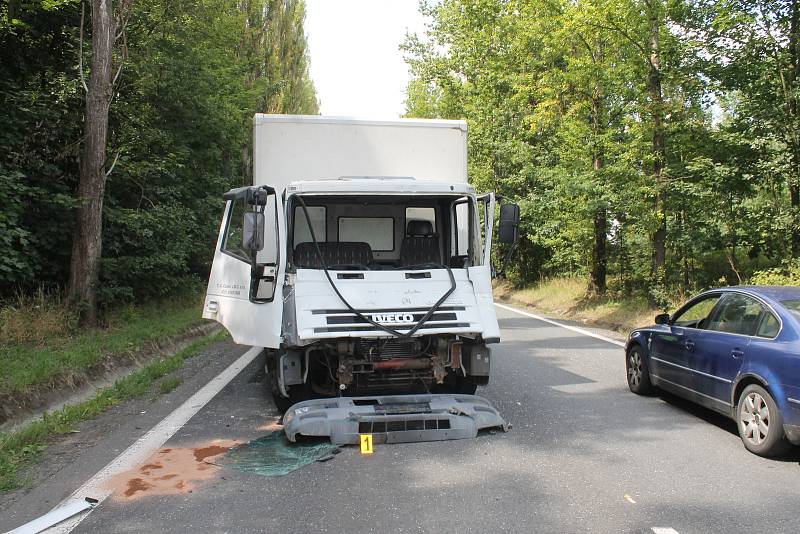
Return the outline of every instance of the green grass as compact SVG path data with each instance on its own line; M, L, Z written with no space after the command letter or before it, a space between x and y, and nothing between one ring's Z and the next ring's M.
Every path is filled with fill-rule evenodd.
M496 284L494 290L495 297L513 303L533 308L546 315L593 324L627 334L632 329L652 323L653 319L661 310L650 305L645 297L630 296L626 297L616 297L612 295L600 297L591 297L587 295L587 281L580 277L570 276L551 278L529 287L518 289L505 284Z
M20 486L19 472L22 468L32 464L38 459L52 437L71 432L78 423L91 419L109 408L126 400L142 396L151 391L155 382L181 367L185 360L194 356L207 346L226 337L226 332L221 332L196 341L177 353L152 363L133 373L117 381L112 386L99 390L93 398L75 405L66 405L62 409L46 414L40 419L16 431L9 433L0 433L0 494ZM180 377L168 377L158 384L158 389L163 392L167 386L170 391L180 383Z
M166 378L160 382L158 388L160 393L165 394L170 392L176 388L182 381L180 376L172 376Z
M0 395L13 396L23 395L34 386L68 384L85 376L87 371L107 357L136 351L149 342L160 341L183 332L193 326L201 323L199 306L196 297L143 306L125 308L108 317L109 327L67 336L51 337L39 342L15 343L0 342L0 367L3 371L0 381Z

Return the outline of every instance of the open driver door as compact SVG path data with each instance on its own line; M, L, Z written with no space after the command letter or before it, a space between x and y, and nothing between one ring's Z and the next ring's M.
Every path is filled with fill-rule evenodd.
M281 237L285 231L280 202L273 188L266 186L235 188L222 196L227 202L218 237L203 310L203 317L220 323L229 331L235 343L268 348L278 348L280 344L283 308L282 294L285 262L281 261Z

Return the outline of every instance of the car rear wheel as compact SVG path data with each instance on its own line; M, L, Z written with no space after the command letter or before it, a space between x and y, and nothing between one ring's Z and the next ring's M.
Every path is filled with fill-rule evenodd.
M626 357L626 365L627 379L630 390L634 393L641 395L646 395L651 394L654 389L651 382L648 368L644 358L642 348L637 345L635 345L628 350Z
M765 388L755 384L751 384L745 388L739 399L737 407L737 424L740 436L746 448L751 452L757 455L767 457L777 456L786 452L790 449L791 445L786 438L783 429L783 418L773 398Z

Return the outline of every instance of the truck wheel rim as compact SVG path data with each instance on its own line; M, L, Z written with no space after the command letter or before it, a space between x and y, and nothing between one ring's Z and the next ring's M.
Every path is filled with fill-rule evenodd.
M641 358L638 352L634 350L630 353L629 358L628 376L629 382L632 386L636 386L640 383L642 375L642 363Z
M754 391L747 395L742 403L740 411L740 423L746 440L752 444L759 445L765 441L769 433L770 416L769 409L763 397Z

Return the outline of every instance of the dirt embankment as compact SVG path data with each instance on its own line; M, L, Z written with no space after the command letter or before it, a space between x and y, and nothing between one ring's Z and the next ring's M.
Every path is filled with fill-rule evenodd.
M220 329L216 323L205 323L192 327L180 334L157 341L147 343L135 350L105 354L101 360L92 366L82 371L67 371L59 374L47 382L28 387L24 392L0 394L0 431L10 430L32 419L40 417L44 412L59 408L65 404L73 404L90 398L98 389L111 385L116 380L142 367L153 360L178 352L196 340Z

